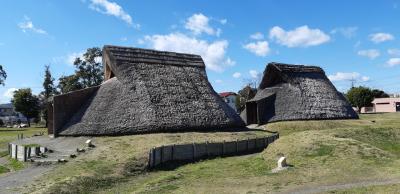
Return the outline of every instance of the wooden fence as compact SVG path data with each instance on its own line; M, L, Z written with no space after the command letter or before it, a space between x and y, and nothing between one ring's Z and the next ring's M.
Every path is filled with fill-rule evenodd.
M38 146L33 147L29 146L20 145L12 143L10 143L9 142L8 147L9 156L14 159L25 162L29 159L34 156L37 156L43 153L47 152L47 148Z
M279 138L279 134L274 134L274 135L266 137L226 142L219 142L217 143L213 142L197 143L177 145L170 145L152 148L149 153L148 167L153 168L163 164L176 161L183 162L187 162L196 161L202 159L229 156L240 155L254 153L259 152L265 149L268 145L274 141Z

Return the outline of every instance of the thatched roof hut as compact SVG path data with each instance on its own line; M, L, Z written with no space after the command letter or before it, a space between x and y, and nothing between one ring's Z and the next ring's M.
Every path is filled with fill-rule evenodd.
M72 113L70 117L66 119L63 125L54 126L55 133L63 136L92 135L113 135L132 134L154 132L219 130L241 128L245 126L243 121L218 95L213 89L207 79L204 62L200 56L196 55L124 47L106 46L103 49L103 64L105 68L105 81L101 86L87 89L87 93L80 91L75 96L88 96L83 101L77 110ZM60 104L55 101L60 97L55 97L54 106ZM71 94L71 100L78 99ZM54 107L55 113L58 108Z
M269 63L264 72L264 74L255 97L246 103L246 108L241 115L243 120L248 124L264 124L268 122L290 120L304 120L327 119L354 119L359 117L342 94L336 90L334 86L326 76L324 71L320 67L299 65L293 65L278 63Z

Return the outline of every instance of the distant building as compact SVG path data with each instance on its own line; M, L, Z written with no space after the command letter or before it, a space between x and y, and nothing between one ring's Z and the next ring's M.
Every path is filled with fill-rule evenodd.
M373 111L376 112L400 112L400 98L376 98L372 101L373 107Z
M3 123L7 125L11 125L20 122L27 122L27 118L20 113L15 111L14 106L10 103L6 103L8 104L0 104L0 118L3 122Z
M237 111L236 106L236 98L237 94L233 92L221 92L223 93L219 93L219 94L222 98L233 110Z

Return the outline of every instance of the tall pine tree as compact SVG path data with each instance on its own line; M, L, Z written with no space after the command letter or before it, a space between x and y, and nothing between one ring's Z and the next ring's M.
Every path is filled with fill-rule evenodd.
M49 98L57 94L57 91L55 86L54 85L54 79L51 74L49 65L45 65L45 72L43 85L44 91L40 93L42 98L41 101L41 110L43 118L45 120L46 128L48 124L48 114L47 107Z

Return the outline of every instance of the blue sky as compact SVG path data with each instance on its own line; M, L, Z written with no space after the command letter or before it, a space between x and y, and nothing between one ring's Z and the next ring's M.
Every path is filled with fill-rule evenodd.
M74 69L71 63L75 56L80 56L85 49L96 46L101 47L107 44L138 47L200 54L206 63L208 78L217 92L239 90L248 80L255 79L260 76L268 62L279 62L299 64L307 64L321 66L340 92L345 91L351 86L350 78L356 80L355 84L382 89L389 93L400 93L400 0L373 1L351 0L323 1L311 0L297 1L269 0L237 1L214 1L210 0L182 1L128 1L106 0L73 0L65 1L44 0L40 1L30 0L23 1L3 0L0 4L0 61L8 75L5 86L0 86L0 103L9 102L11 91L19 88L30 87L36 94L42 90L42 86L44 65L49 64L55 78L73 73Z

